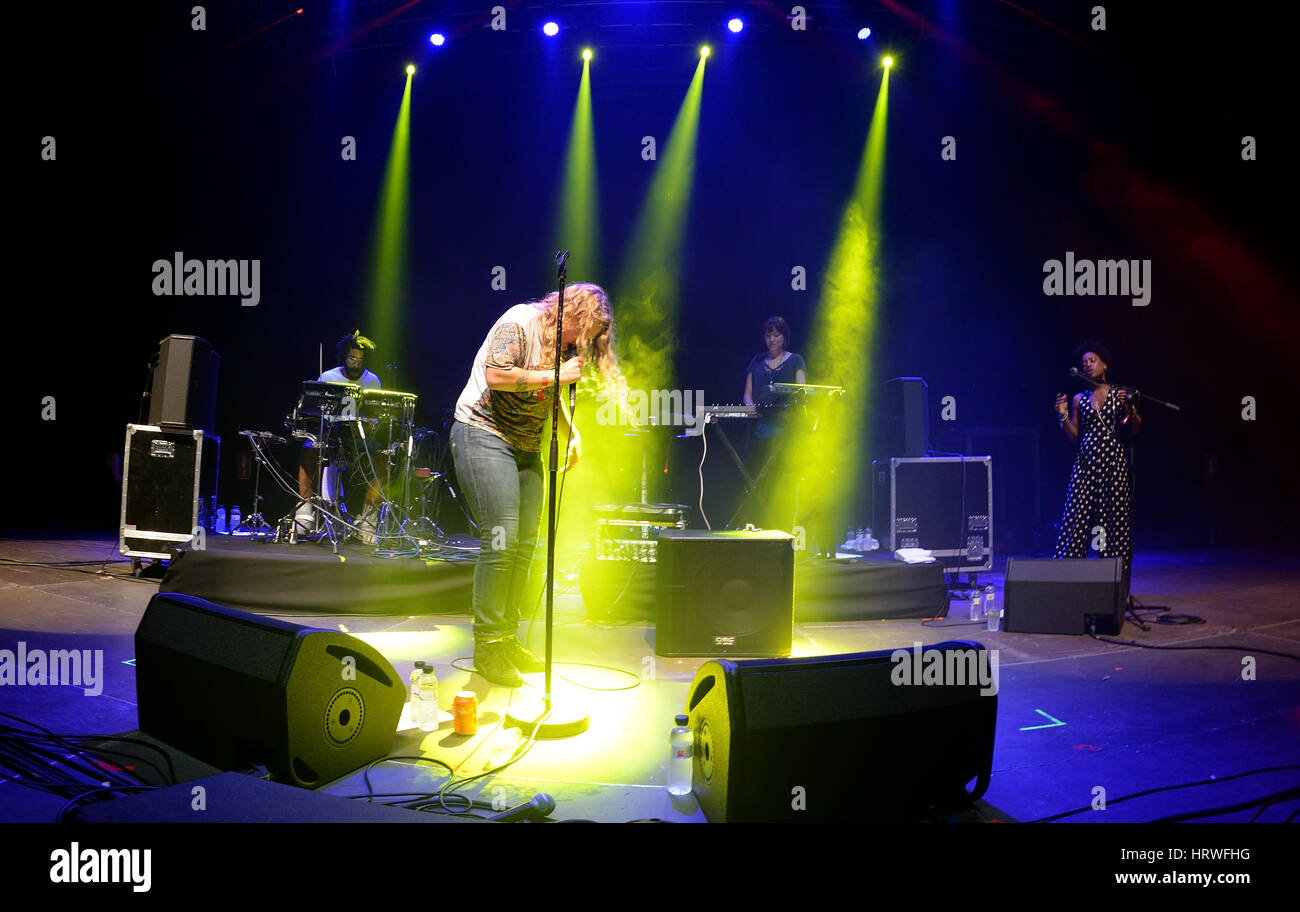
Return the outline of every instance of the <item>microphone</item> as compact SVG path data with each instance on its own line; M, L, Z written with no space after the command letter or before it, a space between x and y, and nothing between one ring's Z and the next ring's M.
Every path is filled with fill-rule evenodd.
M548 816L555 810L556 804L552 796L543 792L536 795L528 802L489 818L490 821L507 822L526 820L541 820Z
M571 346L563 351L562 362L567 361L578 356L578 350L577 346ZM574 408L576 399L576 383L569 385L569 404L571 414Z
M565 250L558 250L555 256L555 262L558 267L563 267L566 263L570 255L569 251Z
M1076 367L1071 367L1068 372L1069 376L1076 378L1093 388L1100 386L1101 385L1083 373Z

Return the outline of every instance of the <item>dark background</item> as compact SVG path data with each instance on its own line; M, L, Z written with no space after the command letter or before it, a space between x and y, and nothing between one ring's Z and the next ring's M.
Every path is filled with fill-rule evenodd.
M20 163L12 173L10 332L5 335L14 405L5 452L9 530L114 528L121 490L112 470L160 339L171 332L203 335L222 356L217 422L224 440L222 503L250 504L252 486L234 477L241 426L278 430L302 379L316 377L318 346L360 327L375 210L407 61L415 61L410 168L410 267L404 348L371 357L386 386L418 392L426 423L455 402L485 331L504 308L550 289L555 211L583 45L591 44L603 264L599 275L571 275L610 287L638 252L626 248L656 163L641 160L641 136L656 135L661 158L702 42L710 42L680 293L678 384L718 402L738 402L763 319L777 312L791 322L795 352L805 350L840 212L853 184L887 49L899 60L890 83L878 320L874 349L846 338L842 357L872 361L874 377L922 376L928 381L935 449L994 455L1004 541L1023 551L1049 543L1074 452L1055 427L1054 394L1079 390L1065 375L1075 343L1094 336L1111 346L1116 379L1184 406L1178 414L1148 405L1140 444L1136 547L1295 539L1299 494L1290 462L1296 424L1287 382L1299 348L1293 248L1297 181L1288 132L1294 109L1289 26L1269 4L1107 3L1107 31L1090 30L1092 2L807 3L808 30L789 29L789 3L507 3L508 31L490 31L490 3L322 3L267 29L297 4L250 2L207 4L208 31L193 32L189 1L70 11L57 7L16 9L13 37L30 63L10 84ZM180 250L188 257L261 259L262 302L243 308L236 297L154 297L151 264ZM1073 249L1077 258L1152 259L1151 304L1135 308L1126 297L1044 297L1042 264ZM42 136L58 139L58 161L39 160ZM956 396L957 421L940 421L941 397ZM940 160L941 137L957 137L957 161ZM790 290L794 265L807 267L808 291ZM342 136L357 138L358 161L340 159ZM1242 136L1257 138L1258 161L1241 160ZM489 290L495 265L507 268L507 291ZM56 397L57 421L40 420L42 397ZM1242 396L1256 397L1258 420L1242 421ZM539 33L547 17L563 24L558 40ZM726 33L727 17L746 17L742 35ZM435 27L450 38L440 50L426 42ZM272 517L290 506L278 493L267 504Z

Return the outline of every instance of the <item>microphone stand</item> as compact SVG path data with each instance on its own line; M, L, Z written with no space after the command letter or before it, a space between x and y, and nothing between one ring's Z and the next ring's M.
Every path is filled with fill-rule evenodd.
M1132 557L1130 557L1129 568L1123 581L1126 610L1126 617L1144 631L1150 631L1149 625L1136 614L1137 604L1131 594L1130 589L1132 566ZM1127 452L1130 483L1130 504L1135 506L1136 496L1136 449L1134 435L1130 433L1125 446ZM1131 402L1131 409L1136 409L1144 394L1138 388L1111 386L1112 392L1117 389L1125 392L1127 405ZM1069 374L1094 390L1104 385L1090 378L1076 368L1071 368ZM1146 394L1146 399L1174 411L1182 411L1180 406ZM1145 606L1150 610L1167 610L1167 606ZM1136 530L1130 529L1130 535L1134 534Z
M560 375L562 351L564 299L567 282L567 251L558 251L556 257L558 292L556 311L553 387L553 394L551 398L551 437L549 449L548 518L545 636L545 682L543 699L548 713L551 707L553 606L554 600L554 569L556 545L558 466L558 422L560 411Z
M540 738L570 737L586 731L590 723L589 714L572 702L560 709L552 706L554 575L556 546L558 463L558 423L560 412L560 371L563 348L563 314L569 252L561 249L556 255L558 290L555 337L554 364L551 404L551 436L549 453L547 566L544 665L545 663L544 692L540 704L533 698L525 698L507 709L507 717L510 722Z

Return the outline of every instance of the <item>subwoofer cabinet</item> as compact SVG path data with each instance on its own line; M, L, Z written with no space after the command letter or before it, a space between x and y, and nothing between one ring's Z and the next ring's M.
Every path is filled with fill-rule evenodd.
M794 570L793 538L779 531L712 531L668 529L660 533L657 556L655 653L664 656L751 656L772 657L789 655L792 643Z

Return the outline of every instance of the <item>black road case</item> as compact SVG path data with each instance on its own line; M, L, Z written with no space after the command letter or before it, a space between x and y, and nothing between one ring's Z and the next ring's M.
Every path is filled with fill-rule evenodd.
M948 572L991 570L993 554L992 479L991 457L987 456L898 458L873 462L874 532L887 549L918 548L929 550Z
M220 438L206 434L201 430L165 430L157 426L127 424L124 452L121 513L119 527L119 550L124 557L168 558L173 547L190 544L199 529L206 531L212 527L211 514L217 490Z

